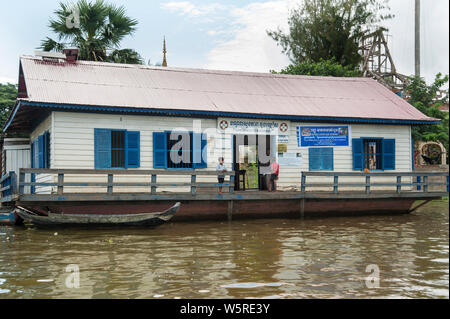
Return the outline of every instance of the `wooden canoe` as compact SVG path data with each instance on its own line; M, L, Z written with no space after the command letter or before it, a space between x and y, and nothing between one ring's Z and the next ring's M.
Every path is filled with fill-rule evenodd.
M108 226L118 225L121 226L156 226L164 223L168 221L173 217L180 207L180 203L178 201L175 205L163 212L132 214L111 215L89 214L60 214L50 213L46 216L37 215L20 207L16 207L16 213L27 223L31 223L35 225L45 225L49 226L54 225L85 225Z

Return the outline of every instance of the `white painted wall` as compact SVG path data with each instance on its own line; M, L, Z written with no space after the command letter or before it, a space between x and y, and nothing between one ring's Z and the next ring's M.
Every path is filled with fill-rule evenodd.
M193 130L193 119L185 118L124 115L81 113L54 112L54 125L52 139L55 143L52 155L52 168L63 168L94 169L94 128L123 129L135 131L140 131L140 170L147 169L153 169L153 132L159 131L182 129ZM202 130L215 130L216 124L216 119L198 119ZM167 176L163 178L158 178L158 181L171 182L190 182L190 177L182 176ZM215 170L218 161L212 154L208 154L207 159L208 170ZM114 180L118 182L123 181L150 182L142 177L124 177ZM199 176L196 181L215 182L218 178L207 176ZM93 176L84 176L83 181L106 181L106 177L100 179ZM208 133L208 150L214 150L214 141ZM65 180L76 181L68 175ZM76 191L75 186L71 189L65 189L65 191ZM173 191L173 187L159 190ZM137 188L129 191L147 191ZM114 191L120 192L120 188L116 187ZM106 189L97 188L101 191L106 191ZM189 191L188 187L183 191Z
M140 169L153 169L153 148L152 133L155 131L174 130L181 127L192 131L193 125L193 119L189 118L165 117L147 116L61 112L54 112L31 135L32 140L46 130L51 131L51 168L69 168L94 169L94 128L123 129L140 131L140 154ZM411 134L409 126L389 125L348 125L351 129L351 138L370 137L394 138L396 150L396 171L403 172L411 172ZM294 167L280 166L280 174L278 184L280 189L299 188L301 179L301 171L309 171L308 148L297 146L296 125L317 126L321 125L328 126L333 124L317 124L294 122L290 122L288 152L301 152L303 156L303 165ZM215 132L217 125L216 119L197 119L201 124L202 130L208 129L208 170L215 170L218 156L224 156L226 165L230 170L232 167L232 149L231 134L220 134L213 138L211 132ZM352 172L352 152L351 144L347 147L334 147L334 171ZM190 181L187 177L173 176L157 181ZM125 177L120 180L147 181L140 177ZM99 181L99 179L91 176L82 177L82 181ZM216 181L216 177L201 177L197 181ZM64 191L77 191L75 187ZM74 179L67 175L66 181ZM99 191L107 191L104 189L95 189ZM136 189L132 191L145 191ZM106 177L101 180L106 182Z
M52 113L44 120L31 132L30 137L30 143L32 143L38 136L43 135L45 131L49 131L50 135L50 167L53 167L52 161L54 160L52 155L54 150L53 145L52 130L53 130L52 126L53 120L53 113ZM36 174L36 182L43 182L41 183L47 182L49 183L54 181L53 176L45 174ZM35 194L44 193L49 193L51 190L51 188L47 186L35 187ZM26 193L29 192L29 188L25 188L24 190ZM28 167L32 167L30 162ZM27 175L27 180L29 177ZM30 159L30 154L29 157Z
M3 148L5 155L5 172L7 173L11 171L14 171L18 177L20 167L21 168L26 168L30 166L30 146L28 143L28 139L14 138L5 138L5 144L9 141L17 141L12 145L4 145Z
M348 125L351 133L349 146L338 146L333 148L334 162L334 171L339 172L353 172L353 162L351 140L352 138L369 137L379 137L395 139L395 155L396 163L394 171L384 171L387 172L410 172L412 169L411 158L411 131L410 126L392 125L379 125L381 124L372 125L366 124L360 125ZM298 167L292 167L280 166L280 171L278 185L283 188L300 187L301 177L301 171L309 171L309 155L308 147L299 147L297 141L296 126L333 126L333 124L316 124L296 122L291 122L291 126L289 132L288 152L300 152L303 157L303 164ZM345 182L365 182L364 178L354 179L356 178L346 178ZM391 181L395 181L395 177L391 178L378 179L377 182ZM321 182L332 181L331 177L325 181L323 177ZM311 178L310 181L317 181L319 178ZM405 182L409 181L405 178Z

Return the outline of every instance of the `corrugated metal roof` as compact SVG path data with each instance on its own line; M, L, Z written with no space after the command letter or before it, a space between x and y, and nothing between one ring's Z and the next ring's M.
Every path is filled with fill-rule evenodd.
M401 98L374 80L367 78L346 78L299 76L243 72L144 66L83 61L72 63L56 63L43 61L39 58L24 55L21 60L28 96L25 100L46 103L162 109L242 113L323 117L387 119L419 121L429 121L434 119L427 117Z

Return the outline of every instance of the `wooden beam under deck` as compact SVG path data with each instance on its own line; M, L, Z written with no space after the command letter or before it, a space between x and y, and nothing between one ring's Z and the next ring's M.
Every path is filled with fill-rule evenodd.
M448 195L448 193L440 192L406 192L402 193L386 192L373 192L369 194L352 192L341 192L337 194L330 192L316 192L312 193L290 192L279 191L270 193L265 191L251 191L247 192L238 192L218 194L216 193L198 193L194 195L190 193L160 193L156 194L146 193L114 193L110 194L104 193L65 193L64 195L52 194L31 194L17 195L10 199L18 205L33 202L51 202L53 205L58 203L77 202L85 202L108 201L112 202L133 201L226 201L233 200L237 201L254 200L282 200L305 199L381 199L410 198L418 200L423 199L437 199Z

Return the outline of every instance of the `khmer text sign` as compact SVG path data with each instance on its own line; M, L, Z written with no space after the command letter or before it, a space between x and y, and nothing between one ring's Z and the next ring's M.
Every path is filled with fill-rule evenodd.
M297 126L297 133L298 145L302 147L329 146L349 146L349 126Z

